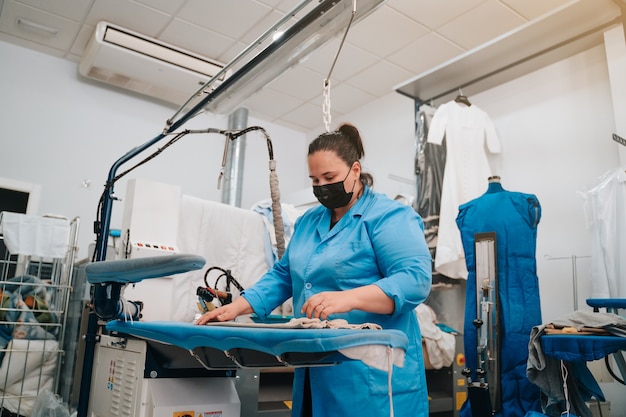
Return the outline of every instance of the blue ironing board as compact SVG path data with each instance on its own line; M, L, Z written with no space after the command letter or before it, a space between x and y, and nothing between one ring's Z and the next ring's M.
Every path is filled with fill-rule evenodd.
M100 297L94 297L96 305L104 303L109 318L115 318L107 322L106 328L109 332L127 335L165 346L174 346L191 352L208 369L220 369L238 367L309 366L333 364L351 359L340 351L357 347L383 346L406 351L409 339L403 332L395 330L345 329L321 329L256 326L252 324L243 326L239 323L200 326L189 323L164 321L150 322L123 319L120 294L122 286L143 280L202 268L206 261L200 256L185 254L176 254L167 256L98 262L87 265L86 271L88 280L100 293ZM118 297L112 297L110 293L115 293ZM351 351L350 356L354 358L355 353Z
M561 360L570 361L591 361L601 359L606 356L622 350L626 350L626 338L617 336L574 335L558 335L541 335L541 343L543 351L546 356Z
M611 335L587 335L565 334L552 334L550 335L542 335L540 340L543 351L546 356L556 359L570 362L599 360L608 356L612 355L621 374L622 378L626 378L626 361L623 355L623 351L626 351L626 337ZM586 299L587 304L594 309L594 312L598 312L603 308L612 313L617 314L620 309L626 309L626 299Z
M200 357L207 367L218 369L237 367L312 366L333 364L351 359L340 353L342 349L378 345L405 350L408 346L408 338L403 332L396 330L344 329L313 329L252 327L213 325L200 326L188 323L162 321L154 322L136 322L117 320L106 323L106 329L111 332L123 334L162 344L176 346L192 352Z

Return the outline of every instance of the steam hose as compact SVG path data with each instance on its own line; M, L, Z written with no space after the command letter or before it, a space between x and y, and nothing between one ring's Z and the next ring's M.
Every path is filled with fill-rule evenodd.
M273 153L273 146L269 135L264 128L257 126L253 126L239 131L219 132L226 134L232 140L249 132L259 130L265 138L267 143L269 159L269 177L270 193L272 204L273 223L274 227L278 259L281 259L285 251L284 224L282 217L282 210L280 200L280 196L279 183L276 171L276 162Z

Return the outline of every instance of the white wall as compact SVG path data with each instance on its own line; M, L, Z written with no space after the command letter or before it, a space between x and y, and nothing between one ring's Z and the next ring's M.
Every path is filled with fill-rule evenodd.
M92 224L96 217L97 205L112 164L132 149L158 136L176 108L83 79L77 74L77 64L28 50L0 41L0 55L3 63L0 67L0 126L0 177L42 185L38 214L53 213L72 218L79 215L81 221L79 258L87 256L87 246L95 240ZM215 201L221 201L221 191L217 187L225 139L218 135L188 135L153 160L121 179L115 186L116 195L124 199L126 180L135 177L182 185L184 193ZM282 193L297 191L308 185L305 165L306 139L304 134L279 126L250 118L248 125L260 125L268 131L273 143L279 181ZM269 190L268 155L266 142L259 133L249 133L246 138L245 163L243 176L242 207L249 208L256 202L270 197ZM228 128L228 117L203 114L186 123L183 128L198 129L210 127ZM114 203L111 228L120 228L123 210L122 203ZM122 173L151 152L143 152L141 156L121 166L117 173ZM162 139L151 150L164 145L167 141ZM83 186L83 181L91 181L88 187Z
M575 263L578 283L578 308L587 309L584 301L590 294L589 233L586 227L582 201L577 192L594 183L601 174L619 167L618 144L610 138L615 129L605 49L600 46L470 98L473 103L487 112L494 122L503 146L499 162L503 185L507 190L535 194L542 205L542 218L538 229L537 250L537 266L540 283L541 307L544 323L574 311L573 283ZM365 141L366 166L375 176L378 190L393 196L401 186L386 178L390 173L410 177L415 146L412 128L414 121L413 102L395 93L390 94L345 118L360 128ZM613 417L626 417L626 399L623 395L623 386L617 383L601 384L611 405Z

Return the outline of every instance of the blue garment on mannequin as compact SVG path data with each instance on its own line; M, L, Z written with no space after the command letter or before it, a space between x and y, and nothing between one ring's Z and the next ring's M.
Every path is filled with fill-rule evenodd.
M541 314L538 279L536 272L536 246L537 228L541 215L541 207L535 195L506 191L499 182L490 182L487 192L480 197L460 206L456 221L461 233L466 262L469 274L467 282L464 333L464 346L467 367L473 370L477 369L477 331L472 322L476 317L476 296L475 233L496 232L497 278L498 282L500 333L500 371L502 407L496 414L508 417L522 417L529 411L541 411L539 388L528 380L526 373L530 335L533 326L541 324ZM469 411L469 407L464 406L461 415Z

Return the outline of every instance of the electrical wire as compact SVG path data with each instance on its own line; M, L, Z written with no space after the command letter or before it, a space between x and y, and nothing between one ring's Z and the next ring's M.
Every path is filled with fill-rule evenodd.
M135 169L151 160L157 156L170 146L189 133L190 133L189 129L177 134L169 141L155 152L125 171L119 174L105 184L103 193L101 195L97 206L96 221L94 224L94 232L97 236L101 231L101 215L102 207L106 195L117 181ZM92 262L95 261L96 252L94 251L92 258Z
M623 385L626 385L626 382L622 379L617 376L613 370L610 365L610 356L605 356L605 358L604 359L607 370L612 377L618 382Z
M561 413L562 416L570 417L570 409L569 394L567 382L568 376L568 371L564 361L560 359L560 365L561 375L563 382L562 386L563 386L565 406L566 410Z

